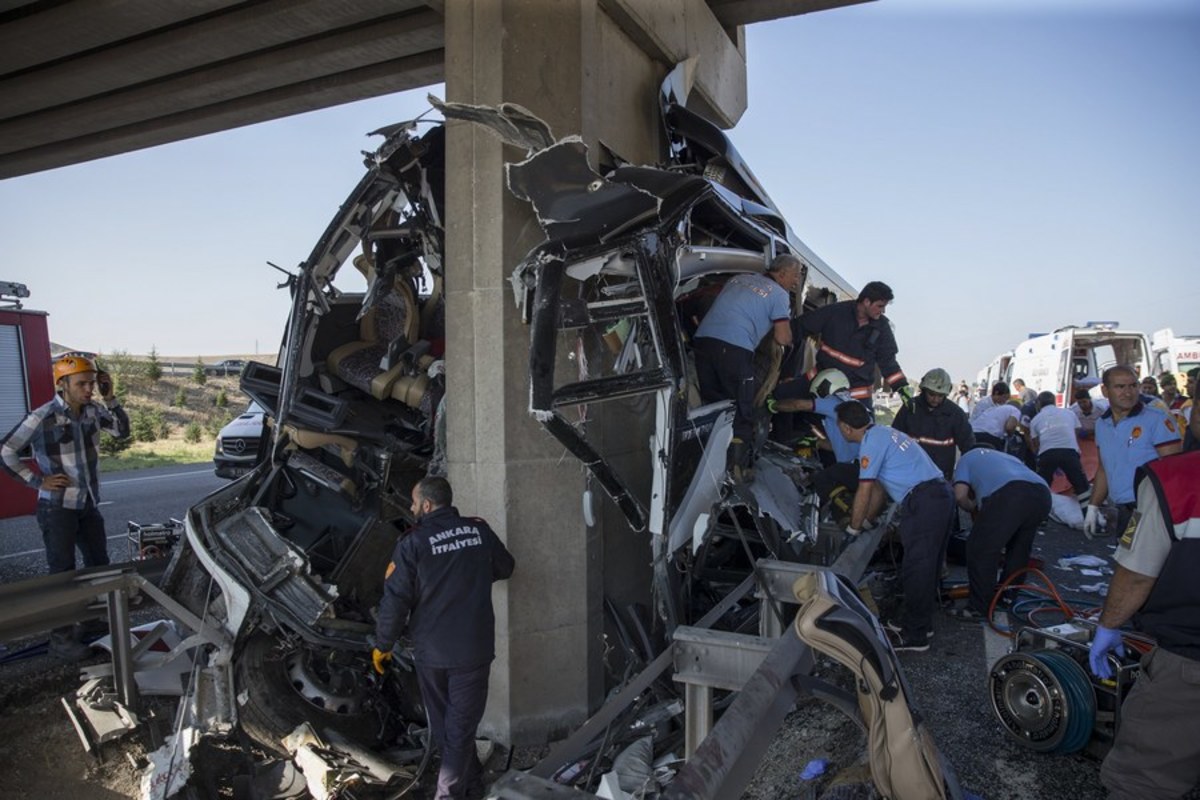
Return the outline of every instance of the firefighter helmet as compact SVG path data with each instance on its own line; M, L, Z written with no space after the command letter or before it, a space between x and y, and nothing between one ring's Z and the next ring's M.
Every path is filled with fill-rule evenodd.
M953 383L951 378L947 371L941 368L934 368L927 372L922 378L920 384L920 388L931 392L945 396L949 395L953 389Z
M813 378L810 389L817 397L827 397L841 391L849 389L849 382L845 375L839 369L829 368L821 371Z
M69 353L59 357L53 364L53 377L56 385L60 379L76 374L86 372L98 372L98 368L92 358L79 353Z

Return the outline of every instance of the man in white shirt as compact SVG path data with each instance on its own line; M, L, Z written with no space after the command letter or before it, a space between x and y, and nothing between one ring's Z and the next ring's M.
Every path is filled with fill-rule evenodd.
M1069 481L1076 496L1084 494L1090 485L1083 469L1076 432L1082 426L1079 417L1070 409L1057 407L1054 394L1050 392L1043 392L1037 396L1038 412L1030 423L1029 434L1030 446L1037 455L1037 473L1048 485L1052 485L1056 471L1061 469Z
M1093 399L1087 388L1077 388L1074 394L1074 403L1069 407L1080 421L1080 436L1087 438L1093 437L1096 422L1109 408L1108 401L1102 398Z
M1004 438L1016 429L1020 421L1020 410L1009 403L1011 396L1008 385L1003 382L997 382L993 387L991 397L980 401L969 419L977 441L985 443L997 450L1004 451Z

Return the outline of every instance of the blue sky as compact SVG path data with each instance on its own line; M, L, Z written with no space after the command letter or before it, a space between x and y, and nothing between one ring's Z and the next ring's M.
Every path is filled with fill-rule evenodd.
M1088 320L1118 320L1127 328L1197 333L1200 200L1200 4L1177 0L941 0L885 0L753 26L747 31L750 109L730 135L804 241L854 285L884 279L898 295L889 315L896 325L902 365L913 378L935 365L967 378L1028 334ZM425 111L425 90L418 90L0 182L6 260L0 279L25 282L34 294L27 305L49 311L52 340L80 348L179 355L274 352L288 306L265 260L292 267L302 259L361 172L361 150L372 147L364 132Z

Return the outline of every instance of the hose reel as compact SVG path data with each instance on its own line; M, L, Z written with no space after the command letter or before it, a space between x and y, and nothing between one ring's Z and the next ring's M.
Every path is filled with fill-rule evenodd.
M1095 691L1088 675L1074 659L1058 650L1042 649L1013 652L1003 657L994 664L989 675L989 693L994 711L1010 737L1026 747L1042 753L1068 754L1082 750L1090 740L1096 720L1097 705Z

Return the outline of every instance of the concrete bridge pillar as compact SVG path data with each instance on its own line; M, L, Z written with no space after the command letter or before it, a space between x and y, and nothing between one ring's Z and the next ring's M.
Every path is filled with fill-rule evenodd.
M619 605L647 599L650 575L648 535L632 533L605 497L596 497L597 524L586 526L580 506L585 479L582 469L530 416L527 371L529 330L522 324L507 281L512 269L544 236L528 206L509 195L504 184L503 163L525 157L481 128L451 121L447 129L447 329L449 474L460 510L487 518L517 558L515 577L496 587L497 648L484 731L502 741L517 744L542 742L581 722L603 697L605 648L603 597L613 597ZM447 0L445 62L447 100L475 104L518 103L548 122L557 138L578 133L591 148L593 167L599 139L631 162L654 163L663 157L657 94L659 84L674 63L697 55L694 105L730 126L745 110L746 76L739 29L723 30L704 0ZM649 493L648 412L614 406L589 408L589 433L613 459ZM578 369L565 360L560 369Z

